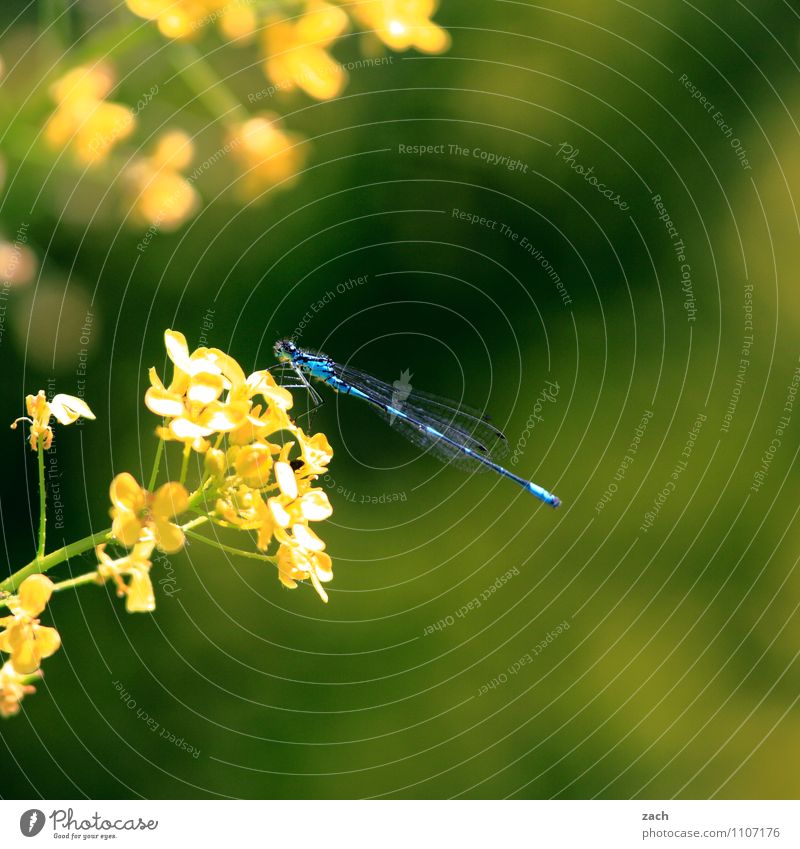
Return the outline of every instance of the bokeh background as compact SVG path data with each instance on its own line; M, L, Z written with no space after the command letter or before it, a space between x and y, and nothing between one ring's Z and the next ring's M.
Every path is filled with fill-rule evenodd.
M2 4L0 145L6 170L0 213L3 236L32 267L2 286L2 412L8 421L20 414L23 395L41 389L84 394L98 421L58 431L55 446L65 527L49 532L53 547L106 526L109 480L122 469L144 477L155 451L154 420L142 405L147 366L164 364L162 333L168 326L227 350L249 370L272 364L272 343L284 335L394 382L409 371L411 385L489 410L509 436L518 471L558 493L564 506L556 513L502 479L445 468L407 444L367 410L329 394L314 420L336 449L326 486L336 513L323 530L336 569L327 607L308 586L285 592L272 569L194 545L154 567L159 603L154 615L129 615L108 587L57 596L45 615L65 641L21 715L3 723L3 797L797 797L800 735L800 634L797 526L800 406L792 404L798 360L800 17L790 2L443 1L434 19L450 32L453 46L439 54L382 50L354 27L329 48L350 70L346 89L336 98L316 99L301 91L268 93L258 44L234 45L211 24L190 42L172 40L113 0ZM53 81L71 68L104 58L118 77L109 98L130 106L157 89L107 163L88 168L42 141ZM188 132L196 148L198 206L173 229L157 228L143 247L148 224L132 215L125 168L168 128ZM246 113L276 112L304 152L294 183L242 193L245 169L231 155L214 156L224 143L231 94ZM35 457L9 429L0 484L3 545L9 572L28 561L35 550ZM62 567L61 577L91 569L90 555ZM184 70L201 55L205 77Z

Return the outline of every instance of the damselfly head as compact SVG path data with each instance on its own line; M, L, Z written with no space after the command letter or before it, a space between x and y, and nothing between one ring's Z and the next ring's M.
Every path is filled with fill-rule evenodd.
M298 351L297 346L290 340L283 339L276 342L274 349L276 356L281 360L292 360Z

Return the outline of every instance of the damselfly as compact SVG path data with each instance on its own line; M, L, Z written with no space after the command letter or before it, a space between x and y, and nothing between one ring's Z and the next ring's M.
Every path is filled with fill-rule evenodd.
M505 445L505 436L481 414L464 408L459 404L409 389L399 395L392 385L354 368L336 363L325 354L301 349L289 340L281 340L275 344L275 352L279 360L292 368L302 383L316 396L306 376L319 380L337 392L364 400L377 412L387 418L392 426L413 442L447 462L465 458L474 469L483 466L511 480L552 507L558 507L561 502L557 497L538 485L511 472L496 462L497 448Z

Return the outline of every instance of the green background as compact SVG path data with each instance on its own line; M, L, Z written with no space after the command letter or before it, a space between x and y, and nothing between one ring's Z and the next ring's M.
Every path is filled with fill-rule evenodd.
M66 527L49 535L52 547L106 526L108 481L122 469L143 477L153 460L155 421L142 405L147 366L164 364L162 331L173 326L198 345L207 311L215 310L208 338L251 370L272 364L272 345L312 312L299 341L393 381L409 369L413 386L489 409L514 446L524 437L515 470L558 493L565 505L556 513L502 479L445 468L415 450L357 403L328 395L314 422L336 449L327 482L335 516L320 529L336 566L327 607L309 587L284 592L271 569L193 545L152 570L162 585L154 615L128 615L110 590L91 587L55 598L44 617L61 631L65 647L44 665L45 679L20 716L3 724L2 796L21 797L797 797L800 689L797 536L800 408L795 408L758 492L750 489L779 424L800 353L797 303L800 18L787 2L481 2L446 0L436 18L452 32L454 46L440 58L403 53L378 66L354 68L345 95L327 104L285 93L250 107L247 96L266 87L255 48L236 50L208 31L197 46L248 108L276 110L309 141L308 167L295 186L244 204L237 194L237 166L225 157L197 181L204 208L187 226L137 251L144 230L125 224L121 180L114 169L85 173L29 141L48 113L47 87L61 38L77 42L59 68L110 51L121 78L114 99L132 104L155 83L160 93L141 114L132 146L148 148L161 128L182 127L195 136L200 163L221 145L221 125L175 71L169 44L123 9L95 1L72 15L72 30L41 38L43 9L6 3L0 52L11 71L2 84L4 150L9 172L0 218L8 239L24 224L43 265L35 284L10 291L2 351L2 415L15 418L23 395L42 387L75 393L80 348L88 349L86 395L98 421L58 430L55 449ZM0 491L3 540L10 572L34 555L36 461L19 432L7 431ZM685 245L696 315L690 322L672 242L651 198L660 195ZM642 523L677 465L699 413L707 416L672 492L647 531ZM557 154L563 143L629 206L620 210ZM653 415L613 498L597 511L646 411ZM737 385L750 283L754 336L743 383ZM545 268L519 245L526 236L563 281L572 303L565 304ZM560 389L526 437L526 424L548 379ZM453 217L454 208L506 224L520 239ZM563 622L570 625L515 675L507 671ZM464 146L468 154L402 154L400 145ZM360 58L362 41L351 34L333 49L342 62ZM472 153L477 149L521 161L517 171L488 163ZM455 614L511 570L511 577L466 616ZM747 152L748 171L714 117L717 111ZM680 80L684 74L715 107L707 112ZM87 309L93 313L91 340L79 341ZM365 275L367 283L339 293L336 284ZM58 574L90 570L88 554Z

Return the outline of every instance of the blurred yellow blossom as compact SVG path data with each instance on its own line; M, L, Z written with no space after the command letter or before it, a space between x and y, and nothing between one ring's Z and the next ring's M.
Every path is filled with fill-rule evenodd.
M113 88L114 76L109 66L99 64L92 67L80 66L70 71L51 87L51 95L58 106L45 127L45 139L52 148L59 149L67 146L71 147L77 160L87 166L103 161L115 144L129 136L134 129L135 119L131 109L123 105L106 101L105 98Z
M81 417L93 420L95 416L89 407L82 399L64 394L58 394L48 403L44 390L40 390L36 395L26 395L26 409L29 416L17 418L10 426L15 430L19 421L27 421L30 425L29 443L33 451L38 450L39 438L43 438L43 449L50 449L53 438L53 431L49 423L53 416L63 425L71 424Z
M274 18L270 19L264 29L263 36L266 75L280 88L292 89L298 87L317 99L330 99L339 94L345 86L347 77L345 70L325 50L348 29L348 17L341 8L319 0L311 0L307 3L305 13L296 19Z
M256 31L258 24L258 19L253 0L230 0L222 7L219 27L224 36L231 40L237 40L243 43L249 42Z
M150 559L154 546L154 541L137 542L131 551L121 558L113 559L105 552L106 544L97 545L96 552L99 562L97 570L100 581L111 579L116 583L118 597L126 596L126 608L128 612L151 612L156 608L153 588L149 573L152 564ZM129 581L125 584L124 577L128 577Z
M181 549L185 542L184 532L171 520L187 509L189 497L185 487L177 482L167 482L152 494L142 488L130 473L122 472L114 478L110 487L112 534L117 541L130 548L139 543L152 543L165 553L173 553Z
M168 231L175 230L197 211L200 204L200 196L190 181L180 173L190 165L194 155L194 147L189 136L181 131L169 131L160 137L152 156L139 158L126 168L125 176L133 195L133 215L138 221Z
M161 33L169 38L189 38L197 34L203 27L217 16L230 0L125 0L127 7L139 17L156 22Z
M5 628L0 634L0 651L10 654L10 661L15 672L23 675L35 672L39 667L42 659L50 656L56 652L62 643L56 629L40 625L38 617L45 609L53 590L53 582L43 574L36 574L27 578L21 583L17 595L7 600L7 606L13 615L0 618L0 626Z
M0 716L5 718L15 715L19 712L21 702L24 696L35 693L35 687L29 684L30 675L22 675L16 671L12 663L8 661L0 669Z
M389 48L399 51L414 47L423 52L430 53L441 53L450 47L450 35L430 19L438 7L436 0L364 0L353 5L351 10L353 15L364 27L373 31Z
M264 113L235 126L230 134L228 143L232 148L232 156L240 165L244 173L242 179L242 193L249 198L255 196L264 189L279 184L286 188L293 183L294 178L304 165L305 156L299 136L285 132L281 127L277 115Z
M22 286L31 282L38 269L38 261L33 251L28 247L18 242L11 242L3 240L0 244L0 282L13 286Z

